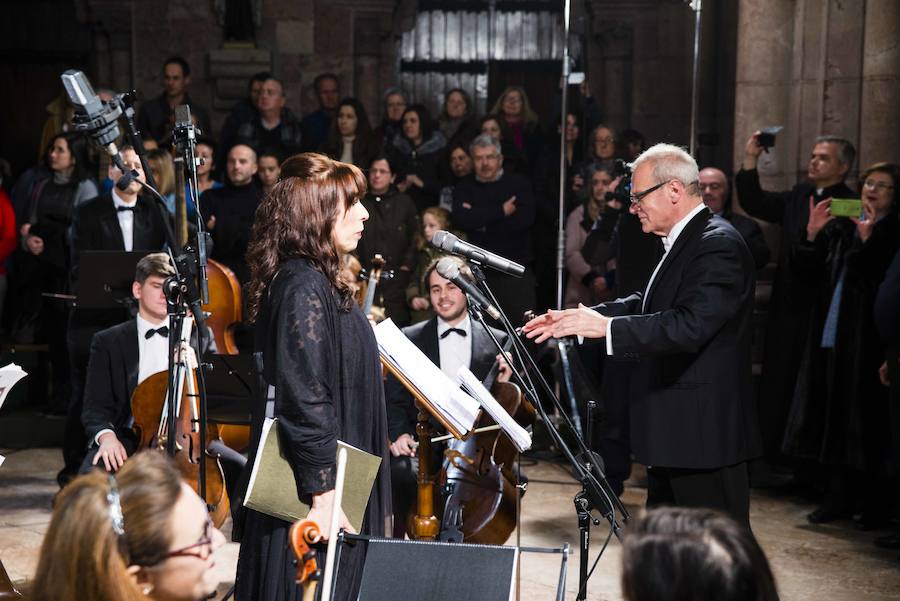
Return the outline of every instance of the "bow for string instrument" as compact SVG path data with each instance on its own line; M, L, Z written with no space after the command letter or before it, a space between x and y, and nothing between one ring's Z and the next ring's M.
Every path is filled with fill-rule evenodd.
M176 420L175 462L186 482L199 494L200 461L205 461L206 485L206 498L215 527L220 527L229 514L229 503L224 484L224 474L219 460L206 449L200 449L200 431L198 397L198 386L195 373L197 367L196 358L189 344L193 319L187 315L183 322L175 360ZM139 442L138 449L150 449L165 452L169 429L167 396L169 373L165 371L151 375L137 386L131 398L134 431ZM207 424L206 443L219 438L218 429L214 424Z

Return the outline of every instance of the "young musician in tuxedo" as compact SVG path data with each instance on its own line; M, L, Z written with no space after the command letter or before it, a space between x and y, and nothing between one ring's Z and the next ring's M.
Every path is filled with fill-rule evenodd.
M454 381L460 366L467 366L478 379L484 381L492 374L492 367L499 361L496 381L507 382L511 375L511 368L500 356L484 326L470 318L465 293L452 282L441 276L436 269L438 261L448 257L436 257L425 271L423 279L430 296L430 302L436 314L430 319L403 329L404 334L436 365ZM411 394L394 376L389 376L385 385L391 457L395 537L402 537L406 530L406 516L416 500L418 467L415 432L418 411ZM458 264L463 277L474 279L471 271L465 261L457 257L449 257ZM490 328L502 345L508 336L503 332ZM440 465L440 448L436 444L434 466ZM488 389L492 382L486 382Z
M137 386L151 375L168 369L169 339L166 298L163 289L164 280L175 273L167 253L151 253L138 262L131 291L138 304L138 313L136 317L95 334L92 341L87 375L82 422L91 447L81 466L82 474L97 466L116 472L135 450L137 441L132 430L131 396ZM209 332L203 341L207 344L206 350L215 352L215 343Z
M76 207L73 217L71 250L72 264L70 275L71 289L77 292L79 283L80 254L85 251L160 251L166 244L166 217L151 197L141 194L141 184L134 180L125 190L113 189ZM65 466L58 476L59 484L63 485L76 474L83 460L88 443L81 422L84 390L91 340L95 333L119 323L131 316L125 306L120 310L74 308L69 320L67 335L71 374L71 392L63 450ZM138 155L131 147L125 146L120 151L125 167L138 171L138 180L146 181ZM108 177L117 182L123 173L111 163Z

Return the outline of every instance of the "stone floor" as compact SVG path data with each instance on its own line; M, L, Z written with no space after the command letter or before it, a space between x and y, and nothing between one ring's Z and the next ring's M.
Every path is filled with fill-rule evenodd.
M796 499L754 493L752 504L752 525L773 567L784 600L871 601L885 599L900 599L900 566L896 552L884 553L870 544L876 533L860 533L847 523L824 526L809 526L803 517L812 507ZM13 581L24 590L35 569L42 537L49 520L51 499L56 490L54 475L61 465L58 449L33 449L3 452L7 459L0 469L0 558ZM578 487L562 466L551 462L540 462L526 468L531 481L523 502L521 545L557 547L567 543L577 546L577 526L571 500ZM522 560L522 601L554 600L561 556L524 554ZM620 545L613 539L600 560L589 583L589 599L610 601L622 599L618 582L619 574ZM222 580L221 594L227 590L233 580L238 546L229 542L216 564ZM644 501L645 491L637 485L642 473L636 469L635 478L626 489L624 500L630 511L637 514ZM566 599L575 599L578 573L577 549L569 559ZM607 529L602 525L593 529L592 563L606 536Z

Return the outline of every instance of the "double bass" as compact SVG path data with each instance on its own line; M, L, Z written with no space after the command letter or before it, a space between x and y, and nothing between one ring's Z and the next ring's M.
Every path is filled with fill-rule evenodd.
M173 458L184 480L199 494L200 462L205 462L205 497L210 509L210 516L216 527L220 527L229 514L229 502L225 488L223 471L219 459L206 449L201 448L198 399L198 387L195 374L196 360L188 344L193 320L186 316L180 335L175 366L176 412L174 418L176 426L175 454ZM134 431L139 442L138 450L150 449L165 453L169 434L169 418L167 398L169 372L160 372L150 376L138 385L131 398ZM217 425L208 424L206 430L206 443L219 438Z

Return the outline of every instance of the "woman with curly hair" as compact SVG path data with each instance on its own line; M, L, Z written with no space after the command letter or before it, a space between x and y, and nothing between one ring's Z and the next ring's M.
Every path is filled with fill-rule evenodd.
M262 377L267 387L275 387L272 417L276 418L286 457L294 472L298 497L312 506L309 516L325 530L330 523L334 497L337 439L377 456L386 456L388 434L379 354L371 326L355 302L349 285L341 276L342 257L357 248L368 214L360 201L366 192L366 178L358 168L311 152L290 157L282 166L281 179L264 199L257 212L247 259L252 273L248 296L250 318L256 321L256 351L262 353ZM290 523L249 509L236 520L236 528L243 531L237 573L236 600L264 599L275 601L301 598L295 579L296 570L287 539ZM383 460L362 524L362 533L382 536L386 517L391 514L389 462ZM357 599L364 558L360 546L346 546L341 553L335 599ZM253 441L259 440L267 403L257 403L252 414ZM342 510L338 525L353 531ZM243 476L247 479L254 460L252 452Z

